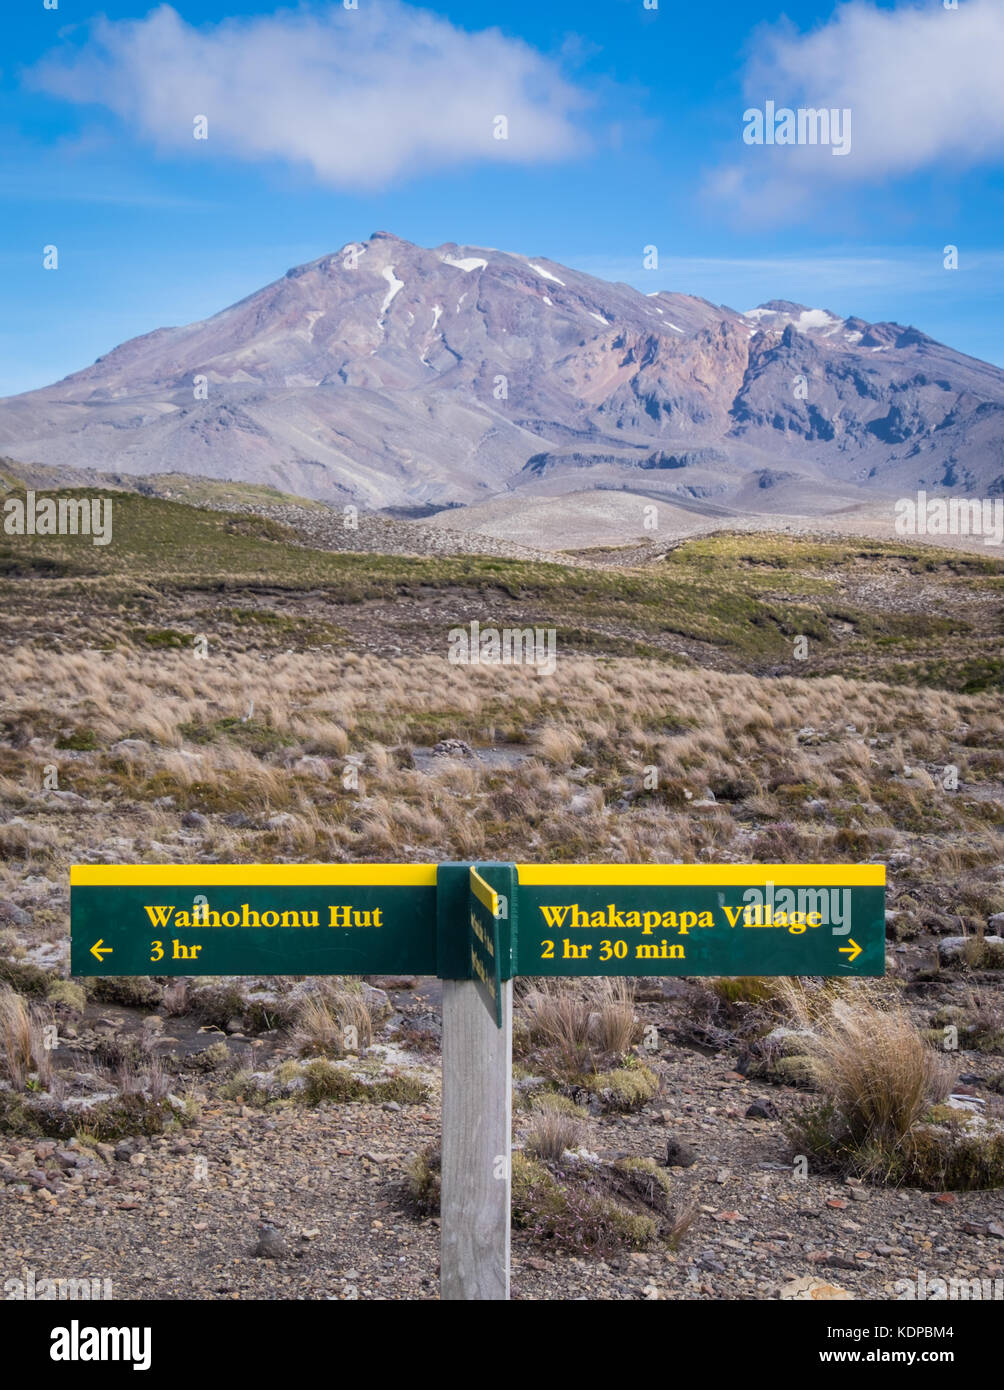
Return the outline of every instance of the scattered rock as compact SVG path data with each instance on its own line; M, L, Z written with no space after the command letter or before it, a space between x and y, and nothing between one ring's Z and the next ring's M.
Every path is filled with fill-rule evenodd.
M841 1287L821 1281L811 1276L804 1276L792 1280L781 1287L778 1296L783 1301L844 1301L853 1300L854 1295Z
M697 1152L688 1144L678 1139L669 1139L667 1146L667 1153L664 1166L673 1167L688 1167L693 1166L697 1159Z
M432 747L432 755L441 757L475 759L477 756L472 748L466 741L456 738L448 738L439 741Z
M280 1232L273 1224L263 1221L258 1225L258 1242L254 1254L256 1258L281 1259L286 1258L288 1254L286 1243Z
M995 964L1004 964L1004 937L991 934L980 938L976 936L952 936L943 938L938 944L939 960L943 965L967 961L967 953L981 951L989 962Z

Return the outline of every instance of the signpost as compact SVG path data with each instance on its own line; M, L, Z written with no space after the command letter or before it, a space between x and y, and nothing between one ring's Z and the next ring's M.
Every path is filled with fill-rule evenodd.
M441 1296L450 1300L508 1298L511 1167L512 977L529 976L665 975L872 976L884 974L884 865L544 865L479 863L475 864L212 865L74 866L71 871L71 968L74 975L299 975L409 973L443 977L443 1103L441 1221Z

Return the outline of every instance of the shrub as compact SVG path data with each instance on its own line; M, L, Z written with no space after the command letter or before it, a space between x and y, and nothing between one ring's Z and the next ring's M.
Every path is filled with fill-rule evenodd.
M429 1145L411 1158L407 1169L406 1184L408 1193L417 1210L424 1215L437 1215L440 1208L441 1182L441 1155L438 1145Z
M848 1138L855 1145L893 1145L903 1138L920 1118L929 1100L945 1086L948 1078L944 1060L928 1045L906 1012L896 1007L877 1008L868 1002L837 999L829 1018L806 1041L806 1050L813 1061L815 1081L840 1116Z
M603 1109L626 1112L639 1109L657 1093L659 1085L657 1076L646 1066L639 1064L592 1075L584 1080L584 1088L593 1095Z

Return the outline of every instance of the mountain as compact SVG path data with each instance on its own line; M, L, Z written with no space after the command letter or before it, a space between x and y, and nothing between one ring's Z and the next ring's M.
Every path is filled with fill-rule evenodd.
M205 321L139 336L52 386L0 400L0 454L66 469L91 468L137 475L172 472L270 485L298 495L377 508L470 505L515 491L537 496L604 488L721 502L799 485L840 499L949 488L980 496L1004 493L1004 372L939 344L914 328L850 318L780 300L743 314L682 293L645 294L538 258L451 244L428 250L382 232L301 267Z

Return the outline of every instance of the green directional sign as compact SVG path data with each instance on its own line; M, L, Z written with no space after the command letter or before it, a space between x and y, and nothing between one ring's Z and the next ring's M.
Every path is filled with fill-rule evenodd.
M437 970L437 873L435 865L246 865L74 866L71 871L72 973L76 975L307 975L384 973L435 974Z
M516 937L514 973L520 975L573 976L580 975L736 975L791 976L880 975L884 973L884 867L868 865L537 866L519 865L519 929Z
M499 1018L501 982L515 975L881 975L884 971L884 867L879 865L710 865L346 864L300 865L74 866L71 872L72 971L75 975L436 974L448 979L474 979L493 1016Z

